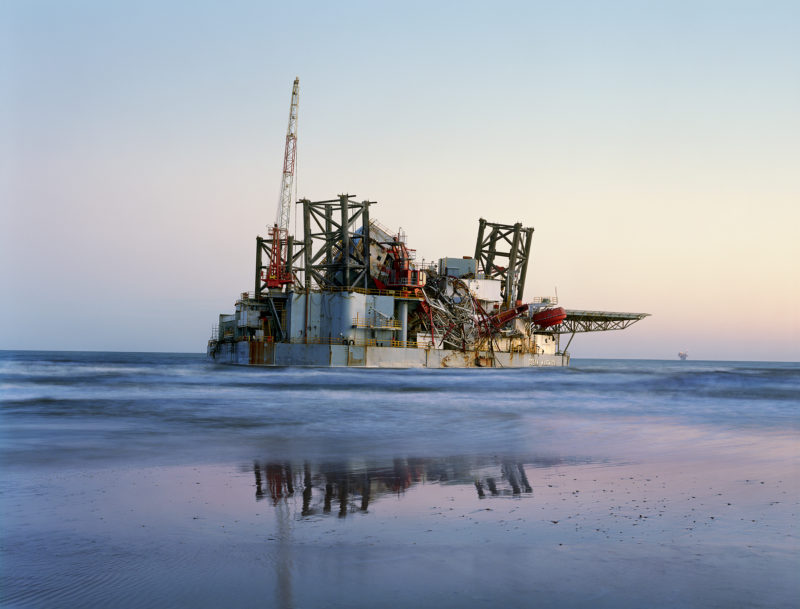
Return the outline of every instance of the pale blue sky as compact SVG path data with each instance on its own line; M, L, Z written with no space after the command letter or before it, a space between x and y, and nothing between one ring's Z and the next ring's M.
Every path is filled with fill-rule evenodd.
M701 359L800 359L800 277L797 229L800 219L800 2L556 2L457 3L77 2L1 0L0 5L0 216L3 333L0 348L151 350L201 351L218 313L231 309L236 294L251 287L255 235L274 219L292 79L301 77L298 195L325 199L344 190L380 202L373 212L386 226L403 227L422 258L471 254L479 217L536 227L528 295L549 295L556 285L566 307L650 312L654 316L625 332L575 338L571 351L577 356L673 357L682 348Z

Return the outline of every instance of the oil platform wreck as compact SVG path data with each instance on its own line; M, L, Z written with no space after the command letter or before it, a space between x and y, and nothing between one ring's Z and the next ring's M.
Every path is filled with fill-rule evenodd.
M575 333L624 329L648 314L568 310L558 306L557 298L523 298L534 229L517 224L499 224L480 219L473 257L444 257L433 263L418 262L402 231L391 231L369 216L375 201L356 201L354 195L344 194L326 201L301 200L303 231L299 239L288 231L294 170L299 80L294 80L278 214L268 238L256 237L254 292L242 293L232 314L221 314L206 348L209 359L220 363L267 366L433 367L496 367L567 366L570 358L567 350ZM563 335L570 335L564 348L561 344Z

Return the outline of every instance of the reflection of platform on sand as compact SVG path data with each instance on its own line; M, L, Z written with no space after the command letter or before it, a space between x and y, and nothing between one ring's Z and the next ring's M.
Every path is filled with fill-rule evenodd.
M274 505L302 496L301 517L319 514L330 514L335 510L341 518L352 512L368 512L369 504L385 495L399 495L416 484L474 485L479 498L532 495L533 491L525 469L540 468L579 462L552 458L449 457L445 458L398 458L388 462L360 463L322 463L318 464L282 462L253 463L257 501L269 496Z

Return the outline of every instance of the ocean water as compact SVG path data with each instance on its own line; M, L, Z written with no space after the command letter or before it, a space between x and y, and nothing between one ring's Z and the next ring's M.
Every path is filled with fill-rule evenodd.
M800 605L797 532L800 444L800 363L609 360L573 360L571 368L460 370L256 369L213 365L194 354L0 351L0 429L3 607L274 606L278 607L489 606L496 604L578 607L791 607Z
M788 363L681 362L625 360L574 360L570 368L490 370L383 370L225 367L206 363L204 356L191 354L0 352L0 390L2 394L2 455L7 466L28 466L57 460L62 463L115 462L133 458L172 463L226 459L380 456L522 453L543 449L561 451L560 441L570 442L585 426L596 426L595 433L581 439L589 458L610 456L594 448L626 421L642 419L697 426L709 433L748 429L765 433L799 430L800 365Z

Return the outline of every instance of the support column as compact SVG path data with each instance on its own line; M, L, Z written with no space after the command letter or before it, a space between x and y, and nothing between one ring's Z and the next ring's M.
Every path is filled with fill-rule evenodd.
M369 281L371 276L370 263L370 249L371 241L369 213L369 201L362 201L362 233L363 259L365 268L364 271L363 287L365 290L369 288Z
M533 228L526 228L525 230L524 257L521 266L517 289L517 297L521 300L523 297L528 265L529 261L532 241Z
M302 199L303 206L304 246L304 276L306 293L309 293L312 273L312 243L311 228L310 205L311 202L307 199Z
M408 301L402 299L399 303L399 308L398 313L400 318L401 326L401 334L400 339L404 347L407 346L408 334Z
M261 290L261 277L262 255L262 238L257 236L257 250L256 255L255 278L255 289L254 293L257 300L259 299Z
M332 218L333 210L331 205L325 205L324 208L325 219L324 223L325 227L325 242L324 246L325 254L325 274L327 279L330 280L331 265L333 264L333 250L332 229L333 225Z
M497 252L497 248L498 230L497 225L493 225L490 232L488 250L486 251L485 268L485 279L496 278L496 271L494 263L495 256Z
M350 286L350 264L351 260L350 253L349 224L349 203L347 195L340 195L341 219L341 231L340 236L342 247L342 260L343 264L342 271L344 275L342 279L342 285L349 288Z
M286 244L286 250L287 254L284 266L284 274L294 279L293 274L292 255L294 248L294 237L288 234Z
M482 266L483 238L486 225L486 220L480 217L479 222L479 228L474 257L476 261L476 273L478 270L477 266ZM485 274L487 269L483 269Z
M307 337L309 317L309 305L311 281L311 259L312 249L311 245L312 241L311 232L310 207L311 202L307 199L302 200L303 205L304 225L304 250L305 272L304 320L304 329L303 333L304 339L304 344L308 343Z
M514 229L512 244L509 256L509 261L506 273L506 308L511 308L516 305L517 291L517 256L519 249L519 238L522 227L520 223L516 223L513 228Z

